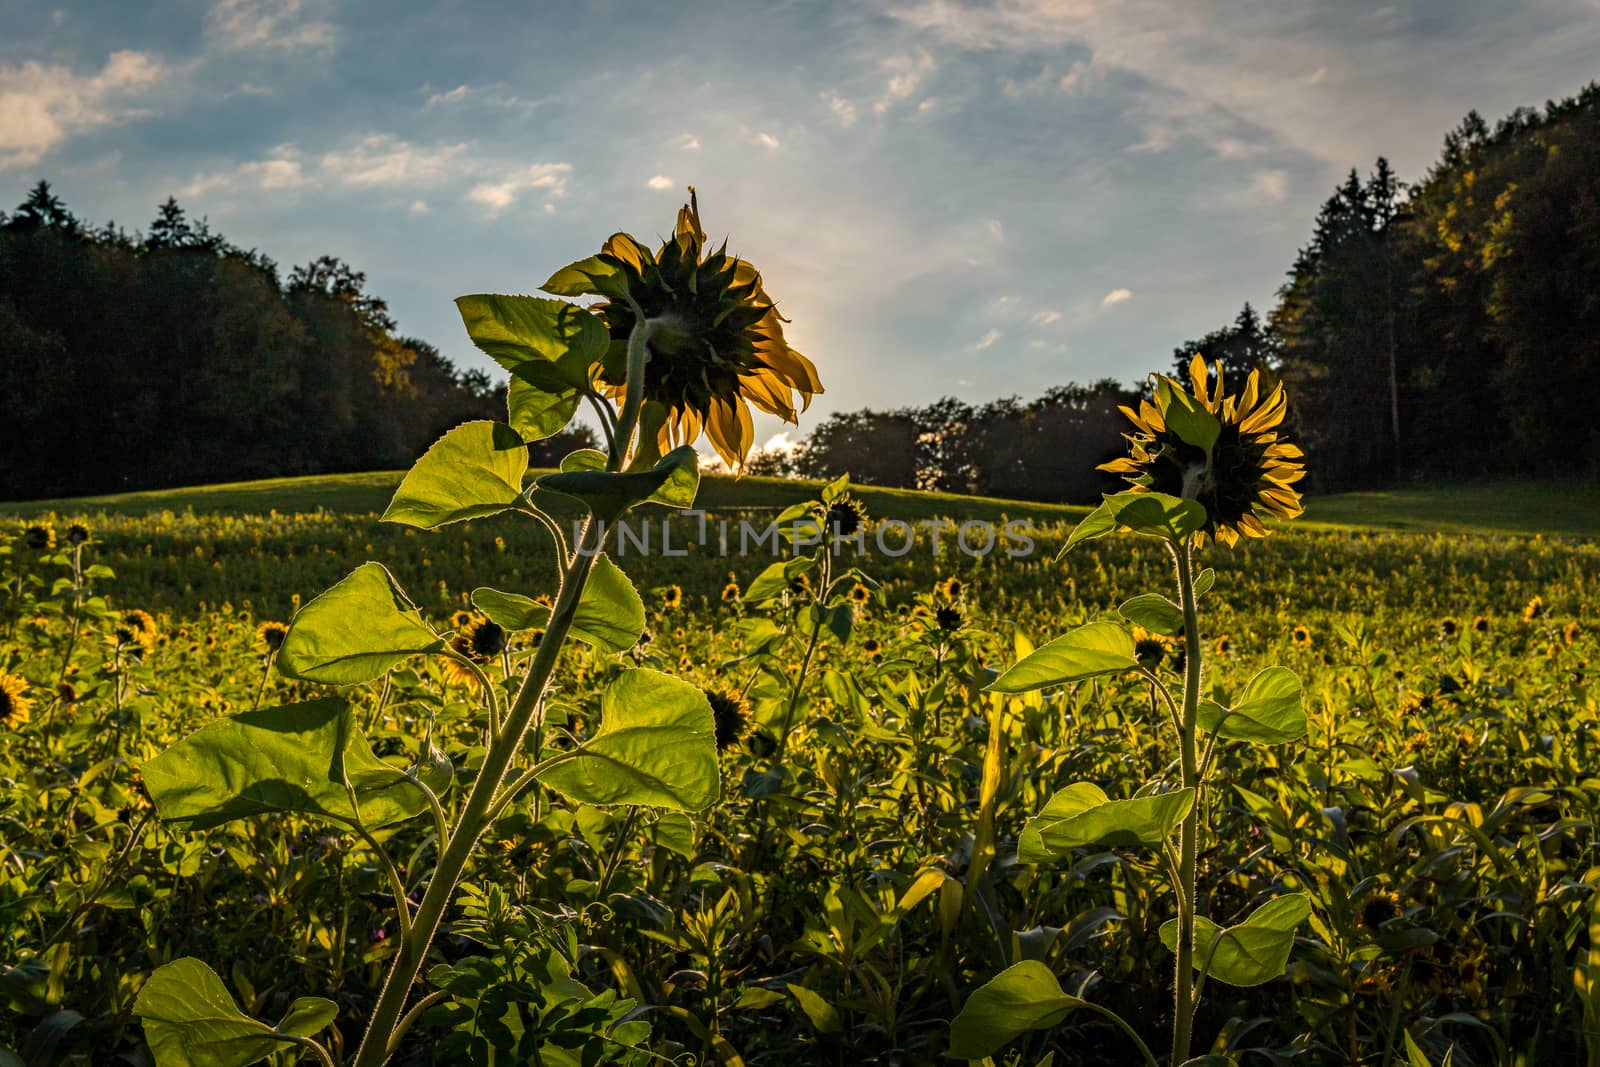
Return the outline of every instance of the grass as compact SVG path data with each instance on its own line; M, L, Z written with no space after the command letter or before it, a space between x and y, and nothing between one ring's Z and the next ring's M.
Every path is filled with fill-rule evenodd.
M1309 498L1305 522L1321 526L1420 532L1534 534L1600 537L1600 482L1565 480L1416 486L1383 491L1340 494ZM109 495L0 504L0 517L60 514L192 512L225 515L327 512L357 515L381 513L404 472L387 471L271 479ZM912 521L940 517L993 521L1025 519L1041 525L1077 520L1087 508L898 489L860 487L856 491L874 517ZM703 479L700 503L707 511L775 510L814 496L819 482L709 475Z

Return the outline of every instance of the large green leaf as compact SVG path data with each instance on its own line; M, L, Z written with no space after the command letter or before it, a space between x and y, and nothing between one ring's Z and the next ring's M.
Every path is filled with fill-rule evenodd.
M1094 622L1082 626L1043 645L1009 669L987 687L990 692L1020 693L1101 675L1137 669L1132 636L1122 625L1110 622Z
M307 604L295 616L276 655L276 667L285 677L338 685L364 683L384 674L391 666L411 656L439 651L445 643L424 621L385 567L369 561Z
M524 295L476 294L457 298L456 303L471 341L514 376L541 390L556 393L586 387L590 367L604 356L610 344L609 332L599 316L567 301Z
M599 454L588 449L566 458L561 472L542 476L536 483L540 489L577 498L583 502L598 520L611 521L636 504L650 500L676 507L691 507L698 482L698 457L692 446L685 445L671 451L649 470L630 472L609 472L598 468L592 457Z
M581 401L581 393L575 387L548 392L514 375L508 383L507 404L509 426L526 442L537 441L557 434L570 423Z
M551 609L544 604L523 595L505 592L488 587L479 587L472 592L471 601L484 615L507 631L513 631L542 628L548 624Z
M645 628L645 610L643 602L629 578L608 556L602 553L594 562L572 623L571 634L607 652L624 652L637 643Z
M1306 735L1307 721L1303 706L1303 688L1298 676L1288 668L1276 666L1264 669L1251 679L1239 699L1230 710L1211 700L1201 702L1198 711L1198 722L1203 729L1216 732L1220 737L1266 744L1283 744L1298 740Z
M378 759L357 726L351 708L335 696L317 700L245 712L210 723L143 764L141 773L161 819L202 830L242 817L288 811L318 815L349 824L356 820L346 781L359 799L361 823L376 828L420 814L426 801L402 771Z
M1146 593L1134 597L1119 606L1118 613L1130 621L1155 633L1165 635L1176 635L1183 627L1184 617L1181 609L1164 596L1156 593Z
M1259 907L1240 924L1225 928L1202 916L1196 918L1193 967L1226 984L1243 987L1260 985L1284 975L1293 944L1295 929L1310 916L1310 900L1304 893L1291 893L1277 898ZM1169 950L1176 951L1178 921L1169 919L1159 930L1160 939Z
M1199 502L1158 493L1129 491L1106 498L1106 502L1117 524L1139 534L1164 538L1170 541L1179 541L1204 527L1208 518L1204 508Z
M219 976L200 960L186 956L159 967L146 981L135 1000L134 1013L140 1018L157 1067L242 1067L263 1060L284 1046L272 1028L242 1013Z
M529 458L523 436L506 424L481 420L465 423L449 431L429 448L404 477L381 520L430 529L458 521L499 513L518 503Z
M1038 815L1028 820L1018 841L1018 859L1027 863L1042 863L1061 857L1075 847L1113 847L1158 846L1174 832L1193 805L1194 790L1185 788L1166 793L1113 801L1094 783L1075 783L1056 793Z
M688 811L702 810L716 801L721 792L712 714L705 695L694 686L649 669L633 669L622 672L602 693L600 729L570 759L545 771L541 781L574 801L602 805L633 804Z
M1074 1009L1085 1002L1065 993L1047 966L1035 960L1025 960L1007 968L973 993L951 1024L949 1055L960 1059L977 1060L990 1056L1023 1033L1055 1027Z

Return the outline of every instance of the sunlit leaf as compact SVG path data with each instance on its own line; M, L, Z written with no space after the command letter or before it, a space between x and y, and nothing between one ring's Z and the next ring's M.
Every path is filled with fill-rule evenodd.
M574 497L584 502L594 516L602 521L611 521L636 504L652 499L676 507L692 505L693 493L688 494L688 504L683 503L688 471L695 471L693 484L698 485L698 456L693 447L685 445L670 452L655 466L645 471L617 473L591 468L587 464L570 467L564 462L562 471L539 478L536 483L540 489Z
M1165 793L1113 801L1094 783L1076 783L1057 792L1037 815L1028 820L1018 840L1018 859L1027 863L1041 863L1056 859L1079 847L1117 847L1158 846L1174 832L1193 806L1194 790L1185 788Z
M637 643L645 628L645 610L643 602L629 578L607 555L602 553L595 559L572 623L571 634L604 651L613 652L625 651Z
M414 655L435 652L444 647L444 641L423 620L385 567L375 562L368 562L304 606L295 616L276 655L277 670L286 677L338 685L363 683L382 676L390 667Z
M1175 635L1183 628L1184 618L1182 610L1165 597L1155 593L1147 593L1132 598L1119 606L1118 613L1130 621L1155 633L1165 635Z
M480 587L472 591L470 599L474 606L492 621L507 631L516 631L543 628L548 624L550 610L548 606L524 595L505 592L487 587Z
M135 1001L134 1012L140 1019L157 1067L244 1067L264 1059L285 1045L273 1035L272 1028L242 1013L220 977L202 961L185 956L157 968L145 982Z
M1310 916L1310 900L1304 893L1291 893L1277 898L1259 907L1241 923L1224 929L1201 915L1195 919L1194 967L1227 984L1242 987L1260 985L1284 975L1293 944L1295 929ZM1169 920L1159 930L1160 941L1170 950L1177 951L1177 920Z
M522 436L506 424L479 420L458 425L433 444L406 474L381 520L430 529L468 519L499 513L517 504L521 494L529 456Z
M471 341L508 372L542 391L558 393L587 386L590 367L605 355L610 343L609 331L598 315L567 301L525 295L475 294L457 298L456 303Z
M1284 744L1304 737L1307 729L1301 681L1293 671L1279 665L1265 669L1253 677L1231 710L1211 700L1202 701L1199 707L1198 722L1202 729L1215 732L1221 737L1265 744Z
M580 392L574 388L551 391L542 389L514 375L509 381L507 394L508 424L525 442L534 442L557 434L570 423L582 399Z
M540 780L571 800L598 805L633 804L696 812L717 801L720 789L714 722L706 697L697 687L653 670L635 669L622 672L602 693L600 729L571 758L545 771Z
M977 1060L990 1056L1021 1035L1033 1030L1049 1029L1061 1023L1073 1009L1082 1005L1083 1001L1064 992L1052 972L1042 962L1027 960L1008 967L973 993L951 1024L949 1055L960 1059Z
M238 818L289 811L318 815L349 824L356 819L346 782L359 799L361 823L377 828L421 813L426 801L401 770L379 760L358 728L349 705L334 696L317 700L244 712L210 723L143 764L140 773L162 819L200 831Z
M990 684L987 690L1009 693L1020 693L1101 675L1137 669L1132 636L1122 625L1110 622L1093 622L1078 628L1041 646Z

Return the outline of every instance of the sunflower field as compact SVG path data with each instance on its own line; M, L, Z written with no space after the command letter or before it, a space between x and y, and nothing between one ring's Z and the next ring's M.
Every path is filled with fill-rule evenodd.
M971 551L942 523L922 522L899 552L859 551L884 525L843 478L794 505L695 514L698 436L736 462L751 445L748 404L791 418L821 386L810 362L789 348L758 273L705 243L693 202L659 253L621 235L546 283L555 297L462 297L468 333L513 375L507 423L467 422L433 445L380 513L49 513L0 521L0 1065L243 1066L249 1064L1097 1064L1600 1065L1600 737L1594 671L1600 547L1556 536L1395 533L1297 526L1299 451L1281 436L1282 392L1264 382L1224 383L1198 361L1188 383L1159 379L1118 469L1133 485L1084 515L1029 527L1029 552ZM563 428L583 403L595 409L608 445L531 476L523 443ZM756 513L778 533L759 553L726 552L716 530ZM651 553L605 535L629 513L672 534Z

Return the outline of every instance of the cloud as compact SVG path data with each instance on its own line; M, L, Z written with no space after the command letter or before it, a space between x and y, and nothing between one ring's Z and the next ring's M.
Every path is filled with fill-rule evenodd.
M1034 314L1031 319L1032 323L1039 326L1048 326L1061 320L1063 316L1060 311L1052 309L1042 310Z
M241 163L229 170L215 172L197 177L178 191L185 197L197 197L216 192L228 193L249 190L280 191L297 189L307 184L298 150L292 145L281 145L274 149L270 158Z
M930 52L923 50L915 56L898 56L885 61L883 65L891 74L883 93L873 105L874 113L883 114L896 103L913 95L921 85L924 77L938 68Z
M685 133L680 135L675 141L676 146L683 151L691 151L700 149L701 145L700 139L695 135L691 133Z
M657 174L649 179L646 184L649 188L657 190L665 190L673 187L674 183L673 179L664 175Z
M563 162L533 164L507 178L497 182L481 182L473 186L466 195L468 200L485 206L495 213L509 206L524 192L539 189L546 190L545 210L549 213L555 209L550 199L564 197L566 190L566 184L572 170L572 164Z
M220 0L205 14L204 33L209 47L222 52L259 51L331 51L335 45L337 34L332 22L308 16L304 0Z
M853 125L857 118L857 110L855 105L835 91L827 90L819 94L821 98L827 102L831 113L840 124L847 128Z
M997 241L1004 241L1005 237L1005 232L1003 223L1000 219L994 218L990 218L986 220L986 226L991 237Z
M765 443L759 447L762 452L778 452L784 454L792 454L799 443L792 439L790 431L781 431L769 437Z
M424 201L419 199L412 202L408 210L410 214L414 216L425 215L431 213L431 207Z
M321 157L320 166L327 176L346 186L360 188L433 185L463 173L462 154L469 148L465 143L424 147L386 133L368 134L348 149L328 152Z
M1003 336L1002 331L996 328L991 328L981 337L974 347L974 351L983 351L988 349L994 344Z
M423 104L424 111L443 106L451 106L472 101L491 107L528 112L535 110L550 98L531 100L511 92L503 82L488 86L476 86L461 84L450 90L432 93Z
M82 77L64 65L47 66L31 60L15 67L0 67L0 170L33 165L73 136L100 127L144 117L149 114L134 103L160 84L170 73L157 58L143 52L124 50L111 53L100 72Z
M1116 288L1107 293L1101 300L1101 305L1107 307L1122 303L1132 298L1133 292L1127 288Z
M768 149L776 149L780 147L780 141L776 136L764 131L759 131L754 136L754 142Z
M1282 169L1269 169L1255 172L1248 193L1254 198L1277 202L1281 202L1287 198L1289 190L1289 173Z
M468 85L462 84L450 90L432 94L424 104L424 109L430 109L442 104L449 104L458 103L464 100L470 91Z

